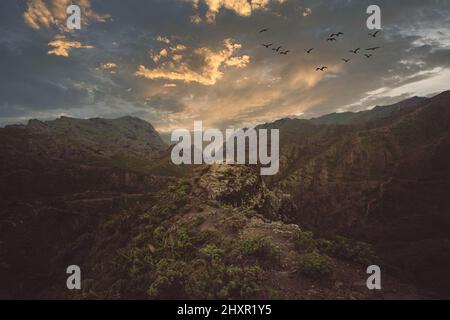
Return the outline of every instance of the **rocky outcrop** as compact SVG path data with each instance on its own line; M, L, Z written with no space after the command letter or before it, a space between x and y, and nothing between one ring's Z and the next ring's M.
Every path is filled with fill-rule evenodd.
M278 211L280 206L280 202L276 195L268 189L259 174L257 168L246 166L220 165L215 165L210 168L207 173L202 176L198 184L207 192L209 199L217 201L227 205L253 210L264 213L268 217L273 218L277 217Z

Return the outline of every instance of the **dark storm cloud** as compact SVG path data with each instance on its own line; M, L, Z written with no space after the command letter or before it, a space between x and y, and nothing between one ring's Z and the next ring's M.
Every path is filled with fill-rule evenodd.
M81 105L86 103L86 89L74 86L74 82L83 80L85 75L78 72L76 68L72 68L69 60L57 60L47 55L47 48L44 46L31 44L30 46L24 46L19 50L15 50L3 43L0 46L0 61L2 61L2 71L0 77L0 94L3 104L20 106L26 108L43 110L56 108L62 105Z

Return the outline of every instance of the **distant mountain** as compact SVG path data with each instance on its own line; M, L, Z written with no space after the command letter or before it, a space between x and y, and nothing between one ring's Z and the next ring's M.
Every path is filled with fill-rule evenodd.
M411 111L418 107L424 103L429 100L427 98L419 97L414 97L409 99L408 99L390 106L378 106L370 110L358 112L349 112L328 114L318 118L311 119L311 122L315 124L336 124L341 125L356 124L360 124L375 120L380 119L386 118L396 113L407 111Z
M16 151L22 153L34 153L33 156L41 157L58 158L62 160L91 157L109 157L118 153L125 153L149 159L153 158L166 149L167 145L163 142L156 130L146 121L132 117L127 117L111 120L98 118L85 120L66 117L62 117L56 120L44 122L37 120L30 120L28 125L13 125L0 130L1 143L6 144L6 152L11 152L11 157L18 146L15 140L23 138L25 143Z
M145 121L134 117L125 117L113 120L96 118L87 120L62 117L56 120L43 122L38 120L30 120L27 125L16 125L0 128L0 143L2 147L2 160L0 164L0 191L5 194L22 196L26 193L46 193L65 192L69 190L83 190L92 184L97 184L102 181L106 184L111 183L110 178L114 177L113 171L120 175L127 174L150 174L154 171L159 169L160 160L167 158L168 146L162 140L152 125ZM101 180L98 175L104 175Z

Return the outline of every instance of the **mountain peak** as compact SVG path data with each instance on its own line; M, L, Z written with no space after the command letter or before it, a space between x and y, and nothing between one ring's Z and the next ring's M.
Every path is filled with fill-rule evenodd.
M49 121L43 121L35 119L28 120L28 124L20 127L32 136L39 136L36 142L41 143L41 150L46 150L57 158L68 159L80 157L98 156L103 157L110 157L119 154L125 154L145 159L152 159L167 149L167 145L163 141L152 125L144 120L134 117L128 116L115 119L94 118L90 119L80 119L64 116L57 119ZM10 136L13 138L14 134Z

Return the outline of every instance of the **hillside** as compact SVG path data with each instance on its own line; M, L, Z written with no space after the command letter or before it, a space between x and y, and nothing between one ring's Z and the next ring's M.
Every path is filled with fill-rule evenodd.
M286 119L262 126L281 129L281 170L277 176L262 179L254 166L200 166L176 167L170 164L169 149L150 124L135 118L81 120L64 118L49 122L32 121L26 126L12 126L0 130L0 141L5 152L1 162L0 236L0 298L32 298L127 299L131 298L248 299L254 298L307 299L376 299L450 297L450 285L448 281L449 258L450 203L446 195L450 182L450 92L428 99L416 98L388 107L380 107L349 118L361 120L330 121L335 116L325 117L327 124L304 120ZM83 271L83 290L72 295L65 287L65 267L78 264ZM372 263L383 268L383 290L378 292L367 291L365 268Z
M343 234L373 243L379 248L379 252L396 272L405 278L418 283L422 288L448 295L450 287L448 280L449 257L450 203L447 195L450 185L450 171L448 164L450 157L450 92L445 92L431 99L414 99L414 104L402 103L396 105L404 108L397 108L388 116L367 122L350 125L320 125L294 120L286 120L269 126L280 128L283 154L280 174L267 182L269 187L289 194L293 197L295 210L286 213L293 221L325 234ZM379 113L380 108L376 108L372 112Z

